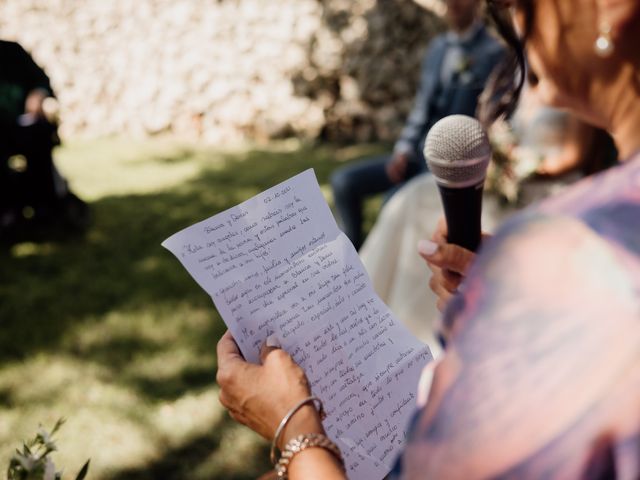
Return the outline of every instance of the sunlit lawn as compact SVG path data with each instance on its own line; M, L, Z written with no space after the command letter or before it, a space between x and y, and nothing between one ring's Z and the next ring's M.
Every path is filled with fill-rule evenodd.
M0 254L0 477L4 474L11 453L21 440L34 435L39 423L51 427L59 416L69 419L58 435L59 450L53 458L71 476L91 457L90 479L252 479L269 469L267 445L252 432L234 423L219 405L215 383L215 343L225 328L211 301L169 253L159 246L161 241L174 232L229 207L294 174L313 166L330 202L328 176L336 166L368 154L381 152L380 145L343 148L333 146L311 147L292 142L279 143L266 148L224 152L208 147L165 141L130 141L112 139L70 143L56 152L59 167L70 180L75 192L90 203L94 224L84 236L57 241L18 244ZM378 204L369 204L369 223Z

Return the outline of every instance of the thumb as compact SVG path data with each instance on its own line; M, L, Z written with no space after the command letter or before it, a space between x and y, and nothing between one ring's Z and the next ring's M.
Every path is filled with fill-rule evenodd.
M268 337L262 345L260 351L260 361L263 365L267 357L272 351L277 350L281 348L277 339L273 335Z

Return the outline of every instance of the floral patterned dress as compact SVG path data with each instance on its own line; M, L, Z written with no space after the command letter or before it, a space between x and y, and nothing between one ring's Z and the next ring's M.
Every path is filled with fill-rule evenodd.
M620 165L583 180L556 196L513 217L483 248L460 291L449 304L443 320L453 333L447 349L435 368L426 404L416 413L405 449L390 477L406 479L543 478L640 479L640 153Z

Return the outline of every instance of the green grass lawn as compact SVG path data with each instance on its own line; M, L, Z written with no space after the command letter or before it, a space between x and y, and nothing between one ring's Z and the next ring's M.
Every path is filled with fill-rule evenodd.
M168 235L231 206L312 166L330 202L328 178L332 170L346 162L381 151L382 146L340 147L332 146L310 147L291 141L267 147L223 152L209 147L165 141L127 141L119 138L70 143L55 152L58 166L69 180L74 191L90 204L94 221L86 235L59 241L22 242L0 253L0 476L4 474L10 456L21 440L32 436L40 423L50 428L60 416L68 420L57 436L59 451L53 458L71 479L87 458L91 457L90 479L252 479L269 469L267 444L247 429L234 423L217 401L215 344L225 328L211 301L161 243ZM369 226L380 201L368 204Z

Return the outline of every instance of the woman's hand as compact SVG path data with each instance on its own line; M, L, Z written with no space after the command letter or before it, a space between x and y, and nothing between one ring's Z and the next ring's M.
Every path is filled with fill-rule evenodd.
M283 418L294 405L311 394L306 374L283 349L263 346L260 357L261 365L252 364L245 361L229 331L227 331L218 342L217 349L218 368L217 381L220 387L220 401L229 411L231 416L237 421L247 426L269 440L273 439L276 429ZM324 433L318 413L313 405L304 405L291 419L280 437L278 447L281 448L294 436L305 433Z
M437 308L442 312L449 300L457 291L460 284L463 280L469 267L475 258L474 253L462 247L447 242L447 228L445 220L441 218L433 235L431 241L421 240L418 245L419 254L426 260L429 268L433 272L429 284L430 288L437 296ZM488 236L484 233L483 238Z

